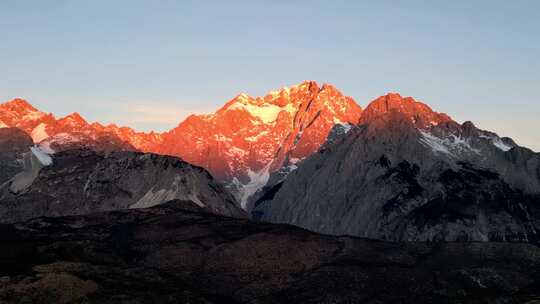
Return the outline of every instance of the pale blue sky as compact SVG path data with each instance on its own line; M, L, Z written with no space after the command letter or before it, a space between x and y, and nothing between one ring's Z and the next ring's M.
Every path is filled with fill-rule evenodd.
M172 128L189 113L212 112L241 91L254 95L262 95L267 91L306 80L332 83L363 106L376 97L390 91L417 98L461 121L472 120L480 127L513 137L521 144L540 151L540 1L269 1L150 1L0 0L0 100L4 101L18 96L27 99L41 109L60 116L77 110L91 121L118 122L143 130Z

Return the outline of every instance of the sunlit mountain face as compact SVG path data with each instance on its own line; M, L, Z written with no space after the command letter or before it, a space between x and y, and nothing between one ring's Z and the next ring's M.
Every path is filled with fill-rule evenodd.
M305 159L320 149L325 142L332 140L333 132L347 133L354 125L371 124L372 128L383 123L378 118L385 113L396 111L407 117L422 136L422 143L441 153L450 155L477 152L465 138L470 138L473 127L461 126L446 114L433 111L429 106L411 98L392 93L380 97L371 102L364 111L352 98L344 95L332 85L326 84L320 85L313 81L307 81L300 84L269 92L266 96L254 97L242 93L227 102L214 113L191 115L171 130L162 133L148 132L138 132L128 127L88 122L76 112L61 118L40 111L23 99L15 99L0 105L0 127L16 127L26 132L43 151L50 154L82 147L100 151L139 151L179 157L192 164L205 168L218 180L227 186L244 208L251 208L248 204L249 198L268 184L281 181ZM482 131L481 136L474 137L474 141L487 141L492 146L506 151L516 145L511 139L502 139L493 133Z
M24 131L30 135L35 143L40 145L42 149L49 153L53 153L76 147L89 147L98 150L144 150L145 147L158 144L161 137L153 133L144 133L136 132L129 128L120 128L115 125L104 126L98 123L88 123L81 115L76 112L62 118L57 118L52 114L47 114L35 108L25 100L21 99L15 99L0 105L0 125L7 127L15 127Z
M52 114L47 114L36 109L23 99L16 99L0 105L0 126L19 128L30 134L35 143L48 153L53 153L78 147L89 147L98 151L135 150L177 156L193 164L206 168L216 178L228 184L242 202L246 202L247 198L266 183L271 173L283 168L291 167L316 151L325 141L332 127L337 124L357 124L363 111L352 98L345 96L332 85L325 84L321 86L311 80L297 85L273 91L262 97L252 97L245 94L238 95L212 114L196 115L190 116L173 129L164 133L146 132L137 132L128 127L120 127L114 124L104 126L98 122L90 123L76 112L62 118L57 118Z

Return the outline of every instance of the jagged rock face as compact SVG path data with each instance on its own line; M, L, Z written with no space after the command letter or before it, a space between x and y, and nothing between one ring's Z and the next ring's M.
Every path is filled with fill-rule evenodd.
M282 186L283 182L291 172L297 169L302 160L297 161L297 162L282 166L280 169L275 171L270 174L268 180L264 186L256 191L254 194L249 197L244 207L244 209L250 212L258 202L266 200L271 196ZM325 142L320 148L324 148L332 144L336 141L345 137L350 130L357 127L355 125L344 123L340 123L333 126Z
M127 210L83 216L36 219L16 225L0 225L0 247L10 249L0 251L0 302L59 303L346 303L523 303L538 299L540 287L540 248L530 244L482 243L390 243L351 238L318 235L292 226L267 224L219 216L197 210L196 203L176 201L149 209Z
M68 133L59 133L48 138L40 142L39 146L44 150L51 154L64 151L83 149L90 149L99 152L130 151L135 151L139 150L132 145L113 134L105 132L98 135L94 134L91 130L90 132L73 131Z
M23 99L14 99L6 103L0 104L0 127L11 127L18 128L29 134L41 123L47 124L50 123L54 123L55 119L52 115L48 115L39 111Z
M100 151L141 151L176 156L210 171L213 176L224 182L245 202L249 196L266 183L270 174L303 159L318 150L325 141L331 128L338 123L357 123L360 117L361 109L352 98L345 96L334 87L326 84L321 87L313 81L272 92L265 96L255 98L242 94L233 99L215 113L207 115L193 115L165 134L136 132L129 128L112 125L104 126L98 123L89 124L76 112L58 120L51 114L42 113L23 100L17 99L0 105L0 109L4 110L4 116L0 115L0 122L7 126L17 126L27 132L42 149L51 153L73 149L88 148Z
M27 152L33 143L31 138L23 131L17 128L0 128L0 186L15 176L15 175L23 170L23 153Z
M236 97L212 115L197 115L191 116L174 129L164 135L165 145L157 152L179 156L189 162L205 167L217 178L228 181L234 180L239 184L244 185L255 182L259 179L267 179L269 173L279 170L283 166L298 161L315 152L325 141L331 128L337 123L357 123L362 109L350 98L345 96L329 84L320 87L314 82L306 82L296 86L272 92L265 96L255 98L242 94Z
M85 214L98 211L148 207L174 199L188 199L214 212L230 216L244 217L244 213L236 204L234 198L217 183L204 169L191 165L176 158L156 155L131 152L118 152L103 154L88 150L72 150L55 154L53 164L42 168L37 177L23 189L6 186L0 190L0 222L15 222L41 216L56 216L78 214Z
M400 106L388 106L374 112L369 105L364 113L378 113L362 117L362 125L351 130L347 136L322 149L299 165L282 184L272 188L254 203L253 215L258 219L279 223L288 223L329 234L344 234L391 240L423 241L428 240L523 241L538 242L537 230L540 226L540 175L538 174L540 155L524 148L518 147L509 139L501 139L495 134L477 129L472 123L457 124L445 115L426 110L424 105L416 105L414 100L394 96L382 97L374 102L378 109L381 100L404 104ZM411 108L423 108L422 112L409 112Z

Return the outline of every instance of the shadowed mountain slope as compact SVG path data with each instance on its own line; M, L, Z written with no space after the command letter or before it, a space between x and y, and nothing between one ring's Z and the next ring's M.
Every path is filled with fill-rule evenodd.
M344 234L390 240L430 240L521 241L538 242L538 230L540 226L540 155L517 145L511 140L477 128L471 123L458 124L446 115L434 112L429 107L410 98L403 98L396 94L388 94L372 102L365 110L359 125L303 162L283 182L269 188L253 202L255 217L264 221L293 224L315 231L339 235Z

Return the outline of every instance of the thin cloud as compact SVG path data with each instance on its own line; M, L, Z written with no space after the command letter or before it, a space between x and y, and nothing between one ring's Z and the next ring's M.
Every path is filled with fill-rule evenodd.
M124 103L111 109L107 116L106 121L119 125L131 127L138 130L147 131L153 130L156 131L164 131L175 127L187 117L192 114L201 114L213 112L213 110L202 108L190 108L164 103L149 102L148 104L136 103Z
M126 115L123 120L128 123L141 124L177 124L186 117L191 114L193 114L193 111L169 105L151 104L153 105L129 105L126 109Z

